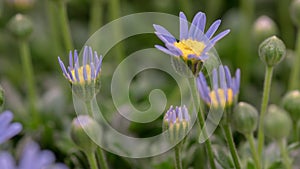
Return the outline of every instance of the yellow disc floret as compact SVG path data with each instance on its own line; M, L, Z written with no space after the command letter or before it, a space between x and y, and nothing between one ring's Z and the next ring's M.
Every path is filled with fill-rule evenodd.
M195 41L197 40L188 39L187 40L183 40L178 42L175 42L174 45L182 51L182 56L184 60L188 60L188 55L192 54L195 55L200 56L203 51L204 47L205 49L205 44L203 42Z
M222 106L223 109L226 105L229 105L229 107L232 103L234 98L233 97L233 93L232 89L228 88L230 89L227 89L227 97L228 95L227 100L225 94L225 93L223 89L219 89L217 90L220 101L220 102L219 104L218 99L215 91L211 91L210 93L211 103L214 107L218 107Z
M78 68L79 82L80 84L84 84L86 82L90 82L91 80L91 67L88 65L86 65L86 68L87 80L84 79L83 66L82 66ZM71 72L73 77L76 78L75 70L74 68ZM72 80L71 82L73 83Z

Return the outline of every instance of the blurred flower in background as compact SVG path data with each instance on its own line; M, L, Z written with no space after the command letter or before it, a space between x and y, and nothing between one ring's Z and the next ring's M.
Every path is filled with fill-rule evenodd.
M55 158L54 154L50 151L46 150L40 150L40 148L38 144L34 142L28 142L25 146L22 152L21 156L19 160L19 164L17 165L15 160L10 153L6 152L0 152L0 163L1 169L66 169L69 168L62 164L56 163L55 162Z
M8 111L4 111L1 115L0 113L0 144L1 144L18 134L22 129L22 125L21 124L16 122L14 123L11 122L13 118L13 116L12 112Z

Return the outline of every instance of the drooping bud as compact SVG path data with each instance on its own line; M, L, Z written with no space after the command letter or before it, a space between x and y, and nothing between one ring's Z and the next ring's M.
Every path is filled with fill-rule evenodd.
M100 138L101 136L101 128L99 124L93 119L90 116L86 115L79 115L77 118L73 119L71 127L71 137L73 141L82 151L87 152L94 152L97 147L97 144L90 138Z
M170 108L167 112L164 117L164 126L163 128L165 132L166 130L167 137L171 144L177 143L181 140L183 140L186 135L187 135L190 123L190 117L187 109L185 105L181 107L177 107L176 105L175 109L172 105Z
M20 14L16 14L10 21L8 26L13 35L17 37L19 39L25 39L29 37L33 30L33 25L31 21L27 16Z
M0 113L3 109L5 99L4 96L4 91L1 85L0 86Z
M278 29L275 23L272 19L267 16L260 16L255 22L253 28L253 34L256 41L260 43L265 39L273 35L276 35L278 33Z
M300 0L293 0L293 2L291 4L290 9L290 13L292 20L293 21L295 25L299 27L300 25Z
M274 105L271 105L268 109L267 114L265 118L264 124L265 130L265 134L269 137L276 140L279 140L286 137L290 134L292 127L292 121L290 117L286 111Z
M275 36L272 36L262 42L259 47L259 55L261 59L267 66L271 67L275 66L281 62L284 58L286 54L286 49L285 45L280 39Z
M296 122L300 119L300 92L299 90L295 90L287 93L282 100L282 106L291 116L293 121Z
M232 121L232 126L233 124L234 129L241 133L246 135L249 134L253 133L257 128L258 117L258 113L256 109L251 105L247 103L241 102L239 104L235 106L233 113L231 117Z

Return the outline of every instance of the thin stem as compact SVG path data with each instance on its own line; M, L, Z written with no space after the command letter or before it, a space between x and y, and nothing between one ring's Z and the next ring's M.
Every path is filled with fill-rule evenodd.
M90 14L90 24L89 22L90 35L91 35L96 31L99 29L102 24L102 9L103 11L102 4L103 4L102 0L93 0L91 1Z
M61 1L57 1L58 5L58 13L59 17L58 17L61 28L62 35L65 47L67 51L73 49L72 37L71 36L70 28L68 19L67 14L66 6L65 1L59 0Z
M241 169L241 167L238 154L237 153L237 152L234 141L232 136L232 132L230 127L228 123L226 121L222 126L227 142L230 150L230 152L232 156L234 163L236 169Z
M93 152L89 153L86 153L86 155L88 159L89 164L91 169L98 169L97 161L96 160L95 153Z
M102 149L100 148L101 147L97 148L97 153L98 159L101 169L108 169L109 168L107 162L106 157Z
M175 168L178 169L182 169L182 162L181 157L180 146L178 145L176 146L175 147Z
M39 116L36 109L36 89L34 76L33 71L32 60L31 62L30 52L28 44L29 43L25 40L20 40L19 45L22 64L24 71L24 75L26 80L25 84L26 83L28 90L28 92L29 108L32 115L33 120L32 122L34 127L38 124Z
M278 23L279 21L280 34L287 47L288 48L292 48L293 42L294 36L295 38L295 33L292 21L291 20L286 18L290 18L290 8L291 0L279 0L277 1Z
M206 129L204 128L205 122L203 114L201 110L201 104L198 105L200 105L199 107L198 118L200 125L200 129L203 133L204 138L208 138L205 142L205 146L207 151L210 165L211 169L216 169L216 167L214 159L214 154L212 148L211 142L208 136ZM193 101L194 99L195 106L196 108L196 103L200 103L200 100L197 94L198 93L196 89L195 83L195 79L193 78L189 78L189 82L191 86Z
M96 151L97 155L99 164L100 164L101 169L108 169L108 166L105 155L103 151L100 146L96 149ZM87 101L85 102L88 113L92 118L93 116L92 101Z
M267 67L266 70L265 78L264 83L263 95L261 107L259 123L258 136L258 153L260 157L262 156L262 152L264 145L264 120L268 104L269 100L269 96L271 85L273 71L273 67Z
M290 169L292 168L292 164L290 159L288 153L286 146L286 141L285 139L281 139L280 141L279 139L278 145L279 143L282 158L283 160L284 166L285 164L285 169Z
M295 59L294 64L291 71L290 82L289 90L290 88L290 90L299 89L300 85L299 81L300 71L300 66L299 68L300 60L300 29L299 27L297 34L297 38L295 50L296 50Z
M246 135L246 137L250 145L250 147L252 154L256 169L260 169L262 168L260 162L259 157L257 153L257 149L256 148L254 139L253 134L253 133Z

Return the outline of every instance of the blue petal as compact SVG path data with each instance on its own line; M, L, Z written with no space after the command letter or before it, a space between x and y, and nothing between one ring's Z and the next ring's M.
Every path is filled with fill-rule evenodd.
M228 34L230 32L229 28L228 30L226 30L222 32L217 35L211 40L211 44L213 44L213 45L218 41Z
M0 144L1 144L8 140L16 135L21 132L22 128L22 125L19 123L13 123L11 124L10 124L0 136Z
M238 93L240 86L240 73L241 75L240 69L237 69L236 72L235 76L236 78L236 83L235 81L236 87L236 93L234 94Z
M217 20L210 26L205 35L206 35L207 39L209 39L215 34L219 27L221 23L221 22L220 18L219 20Z
M175 38L172 36L172 37L156 32L155 33L159 39L163 41L165 43L173 43L177 42Z
M213 77L213 88L214 90L218 89L218 76L216 68L215 70L214 68L212 73L213 73L212 77L213 75L212 79Z
M69 79L70 79L69 74L68 74L66 69L63 63L60 58L61 57L58 57L59 63L65 77Z
M71 68L72 70L73 68L73 60L72 51L70 51L69 54L69 65Z
M231 81L232 83L232 79L230 71L228 67L229 66L224 66L225 70L225 73L227 85L229 88L232 88Z
M207 83L204 75L201 71L200 74L198 78L199 78L199 82L200 82L204 92L204 97L205 97L207 102L210 103L210 99L211 101L210 96L210 90L208 85L207 84Z
M181 11L179 15L180 17L180 40L188 39L188 31L189 33L188 26L188 22L186 17L184 13L182 12Z
M198 29L199 31L199 27L201 19L201 18L203 14L202 12L198 12L193 19L192 24L190 26L188 37L192 39L195 39L195 32L196 34Z
M173 35L163 27L159 25L154 25L156 24L153 25L157 33L165 36L171 38L175 39Z
M6 169L15 169L17 168L15 162L15 161L12 156L12 155L7 152L0 152L0 164L1 168Z
M178 48L172 44L168 43L164 45L166 45L166 46L171 52L176 54L176 56L181 56L182 55L182 51Z
M155 45L155 49L156 48L161 51L169 55L176 56L177 56L176 53L174 53L167 49L159 45Z
M219 73L220 81L220 85L223 90L226 97L227 99L228 97L227 88L225 76L224 69L225 68L221 65L220 67L219 65Z
M203 87L199 77L197 79L197 84L198 92L199 92L202 99L206 102L208 102L208 100L207 100L205 92L204 87ZM200 73L202 73L201 71Z

